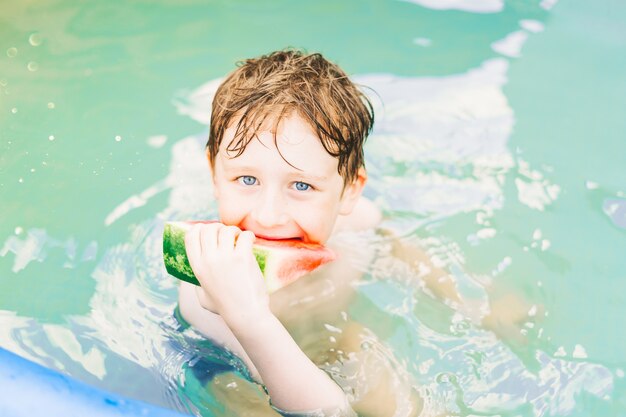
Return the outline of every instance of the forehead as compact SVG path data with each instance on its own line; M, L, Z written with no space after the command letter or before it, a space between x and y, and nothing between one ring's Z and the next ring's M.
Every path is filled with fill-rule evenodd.
M323 146L320 139L308 123L294 112L277 123L275 118L268 118L259 130L256 136L249 141L241 155L237 156L237 151L227 150L235 138L238 120L231 124L225 131L218 153L218 159L228 167L233 167L246 165L259 166L270 164L274 167L285 165L296 171L310 174L325 175L338 174L338 159L327 152Z

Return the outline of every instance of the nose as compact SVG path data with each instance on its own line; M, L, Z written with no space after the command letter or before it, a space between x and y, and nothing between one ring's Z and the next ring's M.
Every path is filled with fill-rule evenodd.
M278 190L266 189L261 193L258 201L252 212L252 217L259 226L266 228L270 228L283 225L287 223L289 219L286 202L282 194Z

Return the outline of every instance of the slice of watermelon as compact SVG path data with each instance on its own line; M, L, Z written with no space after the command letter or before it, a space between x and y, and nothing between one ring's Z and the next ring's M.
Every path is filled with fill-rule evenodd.
M253 246L253 251L262 273L266 281L268 292L273 292L305 275L318 267L335 259L335 255L330 249L318 244L304 243L298 240L279 240L275 241L257 238ZM189 263L186 252L184 238L186 233L195 222L167 222L164 227L163 240L163 257L167 272L177 278L195 285L200 285Z

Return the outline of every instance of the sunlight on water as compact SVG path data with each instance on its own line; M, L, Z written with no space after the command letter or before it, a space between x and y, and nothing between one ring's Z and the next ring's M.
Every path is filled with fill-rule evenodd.
M293 284L291 298L276 295L286 325L305 352L340 384L352 401L359 401L364 390L387 378L399 407L397 417L406 416L418 397L425 415L529 416L623 415L625 387L622 326L624 262L619 256L626 227L626 195L621 182L623 167L622 125L603 122L621 103L615 73L588 85L574 76L579 69L589 78L605 63L592 54L619 43L619 19L562 20L556 0L525 4L495 0L412 0L392 3L381 9L339 12L346 30L316 35L333 55L343 58L376 107L376 126L366 145L367 195L385 212L384 233L343 233L328 243L344 250L343 262L358 273L348 283L355 291L348 309L338 312L333 301L341 295L338 283L320 274ZM3 274L0 313L0 345L29 359L96 385L135 398L203 416L230 416L234 413L275 416L262 390L245 380L246 370L237 359L215 350L201 335L176 319L177 282L164 271L161 253L163 223L169 220L217 218L204 148L212 96L234 61L231 44L210 52L205 45L228 31L219 22L249 17L241 4L211 8L211 19L192 21L198 9L168 1L158 5L161 12L181 11L182 21L163 29L145 5L66 7L56 14L51 0L39 15L24 20L25 5L14 6L23 20L7 21L6 40L0 40L0 123L0 191L5 192L0 255ZM436 270L446 271L461 299L446 299L423 280ZM356 60L340 40L357 27L367 28L354 56L375 57L372 61ZM281 26L316 12L304 5L293 17L276 12ZM233 371L208 378L214 363L228 363ZM338 343L349 334L361 350L356 354ZM584 60L565 61L569 47L585 51ZM101 15L127 23L118 34ZM420 252L402 253L393 237ZM189 61L195 55L210 56L210 61ZM166 91L155 100L146 90ZM285 26L293 36L307 31ZM262 36L253 29L241 39ZM139 93L130 86L138 83L147 86ZM561 43L550 43L557 28ZM591 34L586 25L604 27ZM335 9L322 13L331 21ZM593 137L593 147L580 146Z
M611 372L602 366L584 362L584 347L573 353L577 361L557 358L537 349L532 357L540 372L532 372L510 347L492 333L477 326L477 320L488 311L486 290L492 279L464 273L464 254L457 245L435 237L418 237L419 228L458 213L475 212L485 226L492 212L501 208L504 175L516 165L507 145L514 118L501 89L506 80L507 63L494 59L463 75L433 78L405 78L388 75L358 76L357 81L376 92L378 123L367 147L371 186L368 193L390 216L386 226L425 249L435 264L452 271L462 295L477 304L470 310L456 314L443 304L433 303L409 267L389 253L389 242L368 235L343 236L345 247L352 248L350 261L365 274L356 284L360 299L350 313L365 326L363 336L378 365L393 370L399 403L409 400L411 387L424 398L424 415L481 413L507 415L569 414L582 391L601 397L609 395L613 385ZM204 135L181 139L173 146L169 176L120 203L104 220L107 226L147 203L160 192L170 191L168 207L153 219L135 226L130 240L108 248L92 274L97 284L88 315L68 319L82 330L78 338L65 327L45 324L36 339L43 338L100 380L106 373L104 357L113 354L144 368L156 370L165 380L159 395L168 405L218 415L224 412L216 395L246 405L240 397L243 381L231 381L225 395L203 390L192 369L195 363L212 353L202 349L202 337L190 329L182 336L164 319L171 315L175 305L175 282L163 272L160 250L163 219L188 219L212 217L211 186L203 150ZM63 247L69 261L93 259L98 246L93 242L82 249L71 239L64 242L49 237L44 230L32 229L6 240L1 255L14 252L14 273L34 262L45 262L47 248ZM531 182L516 180L521 202L540 211L559 194L520 158L517 169ZM4 328L25 345L14 350L29 357L31 351L63 371L67 366L37 348L27 318L4 316ZM205 122L215 80L177 101L180 112ZM326 369L349 393L372 381L372 374L359 374L362 364L350 371L352 358L346 358ZM327 324L327 335L316 333L300 341L307 351L326 356L323 340L342 330ZM471 237L476 241L493 238L498 230L486 226ZM362 255L366 246L379 253L373 265ZM618 201L607 203L607 214L620 211ZM494 277L506 266L506 258L491 272ZM534 236L544 249L547 244L538 229ZM381 320L392 323L391 331L379 329Z

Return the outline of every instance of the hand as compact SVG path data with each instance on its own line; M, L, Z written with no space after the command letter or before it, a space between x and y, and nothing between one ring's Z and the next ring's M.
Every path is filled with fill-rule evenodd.
M226 226L220 223L199 224L194 225L186 234L185 239L187 254L190 264L201 286L197 288L197 293L200 304L206 309L220 315L228 325L230 321L236 320L240 322L254 318L269 311L269 298L262 274L252 251L252 247L255 237L253 233L248 231L242 231L238 228L233 226Z

